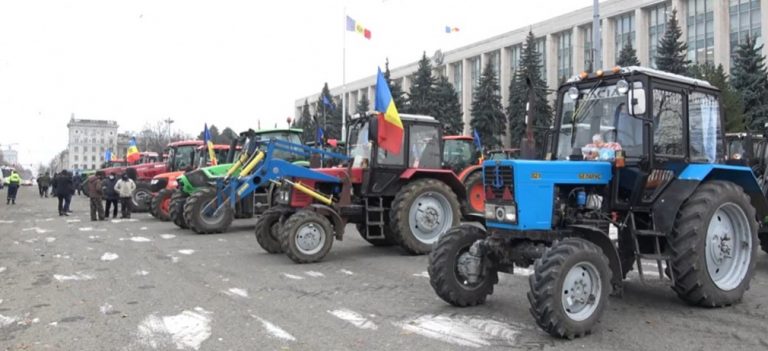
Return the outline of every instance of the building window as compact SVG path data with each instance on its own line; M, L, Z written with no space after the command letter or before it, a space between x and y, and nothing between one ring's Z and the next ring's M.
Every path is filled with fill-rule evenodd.
M104 162L105 160L103 155L100 156L100 161Z
M730 45L732 57L731 61L733 64L733 57L739 44L745 41L748 36L757 39L756 46L762 45L763 41L761 37L761 22L760 1L754 0L730 0L730 5L729 9L730 17Z
M458 96L460 100L462 99L463 87L463 67L462 62L458 62L453 64L453 84Z
M687 28L688 58L693 63L697 63L701 64L708 63L714 64L714 14L713 9L714 7L713 0L688 0L687 7L688 14L687 21Z
M75 169L77 169L79 165L78 164L74 164L73 167Z
M77 146L74 147L74 152L79 152L79 147Z
M539 54L540 60L539 62L541 66L541 77L546 83L547 79L547 68L546 45L546 37L543 37L535 41L535 48L537 53Z
M519 70L520 66L522 47L521 45L514 45L509 48L510 58L510 62L511 76L513 80L515 76L515 72Z
M91 161L94 161L95 163L96 159L95 155L93 156L91 156Z
M662 3L648 9L649 25L649 51L650 67L656 68L656 58L659 42L663 36L666 30L666 25L668 18L670 7L667 3Z
M635 26L634 13L629 13L627 14L621 15L616 18L615 45L615 59L618 60L622 48L629 42L634 47L636 47L635 38Z
M470 75L473 91L479 84L480 78L482 70L481 64L481 60L479 56L470 59Z
M558 58L558 79L565 80L572 75L572 56L571 52L572 42L572 31L566 31L558 34L558 47L557 52Z
M78 155L74 155L74 159L75 161L79 161L79 159Z
M589 26L583 27L584 41L584 71L593 71L593 61L594 63L593 56L593 29L591 25Z
M497 81L500 85L500 55L499 51L495 51L488 53L488 59L490 63Z
M94 146L92 146L92 152L96 152L96 147Z

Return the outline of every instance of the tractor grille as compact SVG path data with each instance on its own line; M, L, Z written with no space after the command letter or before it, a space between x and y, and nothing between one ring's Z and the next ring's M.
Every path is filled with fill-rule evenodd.
M490 200L496 199L501 200L504 194L505 189L509 189L510 194L514 194L514 181L513 170L511 166L498 165L484 166L484 186L486 190L486 197ZM492 193L493 198L490 197Z

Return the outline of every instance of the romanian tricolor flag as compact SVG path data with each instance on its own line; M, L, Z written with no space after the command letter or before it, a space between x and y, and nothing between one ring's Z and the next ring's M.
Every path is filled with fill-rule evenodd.
M135 137L132 137L129 142L129 144L126 155L126 159L128 163L133 163L137 162L140 158L139 150L138 150Z
M379 67L376 86L375 105L374 110L378 112L378 132L377 139L380 147L385 150L396 154L400 153L403 142L404 128L386 80Z
M207 123L205 123L203 136L204 134L204 142L207 147L211 164L212 165L217 165L217 161L216 156L214 151L214 147L210 131L207 126Z
M356 21L350 17L348 15L346 18L346 30L356 32L362 35L367 39L371 40L371 31L363 26L360 22Z

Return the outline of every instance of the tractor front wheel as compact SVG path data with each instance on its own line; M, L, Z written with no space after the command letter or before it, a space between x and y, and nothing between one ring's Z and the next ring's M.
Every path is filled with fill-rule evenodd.
M208 188L204 188L189 196L184 206L184 218L190 229L199 234L221 233L227 230L233 221L234 212L229 203L225 201L217 206L216 201L217 194L215 189Z
M171 196L169 207L169 217L171 221L181 229L189 229L183 215L184 208L188 195L180 190L174 190Z
M255 230L256 239L259 245L267 252L272 254L283 253L280 240L281 234L281 229L280 220L282 216L290 212L290 208L283 206L278 206L276 207L272 207L265 211L259 218L256 223Z
M149 211L150 207L150 203L152 195L149 185L145 183L141 182L136 182L136 187L134 191L131 195L131 211L136 213Z
M170 221L169 209L170 211L170 202L172 194L172 191L168 189L162 189L152 198L151 203L151 211L156 218L162 221Z
M611 272L608 259L598 246L582 238L567 238L553 244L535 264L534 274L529 277L530 290L527 296L531 306L530 311L539 326L552 336L571 339L589 334L602 315L607 304L607 297L611 291Z
M486 235L481 229L471 225L461 225L450 230L441 236L430 255L428 268L430 283L437 295L445 301L455 306L461 307L472 306L485 303L487 296L493 293L494 286L498 281L497 271L490 267L491 263L486 258L482 258L480 273L475 281L471 283L467 273L469 269L465 268L472 259L469 250L474 243L484 239Z
M675 279L673 288L680 298L692 304L710 307L726 306L740 301L745 293L754 274L758 247L757 224L755 217L755 210L748 195L736 184L725 181L710 181L699 186L694 193L682 206L677 216L671 239L672 256L671 269Z
M328 219L313 211L307 210L301 210L288 217L281 229L282 234L281 239L282 248L289 258L297 263L310 263L322 260L330 250L334 241L333 227Z
M396 239L405 250L412 254L424 254L430 252L433 244L438 241L440 235L459 224L461 218L460 213L460 205L454 192L444 183L435 179L418 179L407 184L398 192L393 201L390 216L390 223Z

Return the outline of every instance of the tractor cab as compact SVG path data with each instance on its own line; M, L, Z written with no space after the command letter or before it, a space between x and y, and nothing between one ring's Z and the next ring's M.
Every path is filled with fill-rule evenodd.
M458 136L443 136L443 164L444 168L453 170L457 175L461 173L470 166L479 165L482 154L477 148L472 137L468 136L456 135Z
M200 140L191 140L187 141L183 141L170 143L167 148L167 152L168 156L166 160L167 164L167 172L182 171L188 171L194 169L198 161L198 154L197 150L204 142Z

